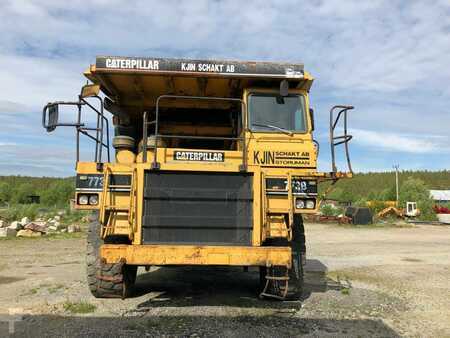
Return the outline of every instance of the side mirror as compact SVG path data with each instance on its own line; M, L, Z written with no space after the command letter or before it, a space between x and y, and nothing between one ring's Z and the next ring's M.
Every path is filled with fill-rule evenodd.
M309 108L309 111L311 123L311 130L314 131L315 129L314 113L314 110L311 108Z
M289 94L289 82L286 80L284 80L280 82L280 90L279 92L280 96L285 97L287 97Z
M59 114L58 104L49 104L44 107L43 116L43 127L48 131L46 132L51 132L55 130L58 124ZM47 118L48 115L48 120Z
M98 96L98 95L100 91L100 85L94 84L86 84L88 85L84 85L81 90L81 94L80 94L82 98L90 97L94 96Z

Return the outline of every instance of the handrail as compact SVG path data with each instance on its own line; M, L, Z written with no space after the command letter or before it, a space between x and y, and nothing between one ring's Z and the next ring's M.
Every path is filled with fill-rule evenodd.
M131 180L130 195L130 209L128 215L128 221L132 231L131 235L135 234L136 228L135 215L137 214L136 207L137 209L137 205L136 201L137 197L136 191L137 187L137 170L138 169L134 168L132 174Z
M243 162L240 166L240 171L246 171L247 167L247 152L245 135L242 137L220 137L200 136L178 135L167 135L159 134L159 104L162 99L182 99L209 100L224 101L241 102L241 124L242 128L239 132L245 131L244 115L245 109L245 103L242 99L236 98L212 97L191 96L181 95L161 95L156 99L155 115L155 119L147 122L148 112L144 110L143 117L143 162L147 163L147 126L151 124L155 124L155 131L154 135L155 139L153 159L151 168L156 170L160 168L160 164L157 159L158 140L164 138L174 138L197 139L224 140L233 140L242 142Z
M78 101L57 101L48 103L44 107L42 113L42 126L49 132L53 131L56 127L62 126L67 127L76 127L76 161L79 162L80 158L80 134L85 135L96 143L95 150L95 162L102 163L102 158L103 148L107 148L107 159L109 163L111 161L110 150L109 123L108 119L104 116L104 106L103 99L97 95L89 96L99 100L100 110L98 109L79 94ZM77 106L76 123L53 123L47 120L47 112L49 108L56 105L57 106ZM82 117L81 115L83 106L86 106L93 110L97 115L97 124L95 128L85 126L87 125L81 121ZM105 134L104 131L106 127L106 141L104 138ZM93 136L89 131L96 132ZM56 120L58 117L58 113L56 110Z
M88 102L85 98L79 97L79 100L85 104L97 113L97 125L96 132L97 132L95 140L96 142L96 150L95 161L102 163L102 151L103 147L107 148L108 163L111 161L110 156L110 150L109 123L108 119L104 115L104 104L102 99L97 95L91 97L98 99L100 104L100 111ZM103 132L104 128L104 124L106 124L106 145L103 140L104 133ZM76 128L83 130L81 131L91 130L88 128ZM79 154L77 154L77 162L79 158ZM85 136L86 134L82 132Z
M353 106L339 105L334 105L330 110L330 143L331 149L332 169L332 173L334 176L337 172L337 169L335 161L335 147L341 144L344 144L347 163L350 173L354 173L353 172L349 155L349 150L348 145L349 141L354 137L348 134L347 125L347 112L355 108ZM343 125L344 131L343 129L344 134L339 136L334 136L334 132L343 113L344 119ZM334 112L336 109L340 109L337 115L334 119Z
M105 171L104 169L103 184L102 198L99 213L99 221L102 226L101 234L102 238L105 234L106 229L104 224L107 204L106 204L108 192L109 180L109 175L111 170L109 166L106 166Z

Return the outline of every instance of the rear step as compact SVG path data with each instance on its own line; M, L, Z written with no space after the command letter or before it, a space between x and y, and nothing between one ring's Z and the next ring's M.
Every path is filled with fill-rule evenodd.
M258 297L263 298L271 298L279 300L286 300L288 294L289 280L288 269L286 268L286 276L276 276L270 275L270 271L274 272L274 268L267 268L267 272L265 277L266 281L265 286L263 290ZM284 281L284 285L278 285L278 283L274 283L277 281ZM277 294L271 292L271 290L278 290L281 292Z

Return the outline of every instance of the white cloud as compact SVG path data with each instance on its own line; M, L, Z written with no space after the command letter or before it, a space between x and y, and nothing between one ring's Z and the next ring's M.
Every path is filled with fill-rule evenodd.
M428 151L438 151L445 142L438 137L445 134L450 124L449 104L450 100L450 4L447 0L434 1L432 5L426 2L399 2L383 0L366 1L350 0L282 1L176 1L114 1L98 0L90 1L88 6L81 0L66 2L54 0L5 0L0 3L0 62L2 66L2 80L0 84L0 141L8 140L8 135L28 136L28 143L47 137L40 127L40 110L45 103L52 100L72 100L85 80L81 73L100 54L233 58L259 60L302 61L317 80L312 90L312 101L316 109L318 133L324 133L327 127L327 114L323 113L334 103L355 104L356 108L350 117L351 127L357 129L354 142L362 146L410 154L422 154ZM64 129L51 136L54 140L73 139L73 131ZM71 142L66 142L66 150L72 150Z
M14 143L3 143L4 147L1 147L0 166L0 174L7 174L39 176L68 176L73 175L73 170L75 159L74 147L66 147L56 144L37 145L30 143L26 144Z
M0 101L0 107L3 112L10 108L9 112L17 111L21 112L35 108L41 109L48 101L52 100L63 99L67 100L72 99L76 96L83 82L82 71L87 67L70 61L74 60L66 59L50 59L41 57L4 54L0 54L0 62L3 66L2 73L2 80L0 84L0 90L1 94Z
M444 136L432 136L430 137L419 135L404 134L385 132L374 131L358 129L352 129L352 133L354 137L354 142L360 145L383 150L396 152L424 154L431 153L446 153L450 152L449 142L449 138Z

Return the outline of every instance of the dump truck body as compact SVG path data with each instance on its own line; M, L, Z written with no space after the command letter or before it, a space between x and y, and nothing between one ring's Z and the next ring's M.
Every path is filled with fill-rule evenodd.
M215 265L260 266L264 272L262 294L284 299L289 293L288 281L295 279L298 283L305 258L305 240L301 214L317 213L318 207L318 182L325 179L337 179L348 174L336 172L322 173L317 171L318 144L313 138L314 123L308 95L313 79L303 68L303 64L119 57L97 57L97 61L84 74L93 84L84 87L78 101L72 104L80 110L85 106L94 109L98 116L96 128L87 128L79 119L73 124L77 129L77 141L81 134L90 136L96 143L95 159L91 162L81 162L77 153L76 208L98 211L98 220L94 230L99 238L93 251L102 266L99 272L117 267L132 283L134 267L156 265ZM46 105L42 122L48 131L57 127L57 108L60 102ZM115 161L109 155L109 128L105 110L113 114ZM346 134L346 111L352 108L343 106L338 115L345 114L345 136L330 135L333 144L348 143L350 136ZM94 108L91 99L99 99L100 107ZM337 121L330 121L330 130L336 127ZM100 91L106 95L104 99L97 95Z

